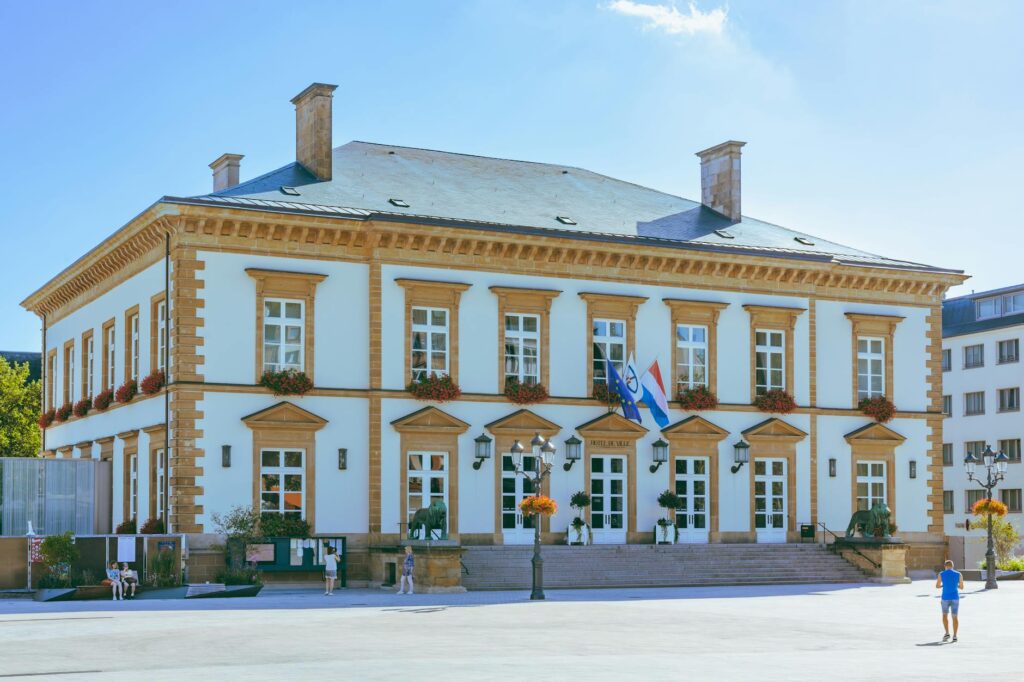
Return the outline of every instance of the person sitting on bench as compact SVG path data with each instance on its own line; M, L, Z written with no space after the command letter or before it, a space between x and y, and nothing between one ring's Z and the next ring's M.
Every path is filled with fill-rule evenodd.
M131 568L127 562L123 562L120 574L122 585L122 590L129 599L133 599L135 596L138 580L136 572ZM128 592L130 587L130 595Z
M109 567L106 571L107 579L110 583L112 591L112 600L123 600L123 587L120 572L118 568L116 560L115 562L111 562Z

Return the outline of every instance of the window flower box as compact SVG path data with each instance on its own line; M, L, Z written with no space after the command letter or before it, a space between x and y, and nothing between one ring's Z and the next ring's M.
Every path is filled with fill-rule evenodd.
M267 370L261 376L259 385L272 391L275 396L288 395L297 395L301 396L313 389L313 382L304 372L294 369L288 369L279 371Z
M56 409L55 414L55 421L60 422L65 422L72 416L73 406L71 403L67 403Z
M93 402L93 408L99 411L104 411L110 406L113 401L113 391L110 389L105 389L94 397Z
M424 374L417 380L409 384L407 388L414 398L425 401L448 402L457 399L461 394L461 389L449 375Z
M782 389L773 389L763 394L756 397L753 403L753 405L763 412L783 414L787 414L796 409L795 399Z
M719 402L716 396L707 386L699 385L694 387L685 389L679 392L677 399L680 403L681 407L684 411L693 412L717 409Z
M120 386L115 393L115 399L118 403L125 404L129 403L138 393L138 385L136 380L130 379Z
M862 399L858 404L858 408L867 416L873 418L876 422L883 423L890 421L895 416L895 405L884 396L874 396L876 397Z
M86 416L92 407L92 398L86 397L75 403L72 410L73 415L77 417L82 417Z
M594 382L592 392L593 398L605 404L611 408L618 406L622 402L619 394L606 383Z
M50 426L54 422L56 414L56 410L52 408L39 415L38 424L40 428L44 429Z
M152 395L160 391L166 384L166 376L164 372L160 370L156 370L143 379L140 384L140 389L143 394L148 395Z
M506 380L504 393L511 402L518 404L534 404L546 401L550 397L547 390L541 383L531 384L526 384L520 383L516 378L510 378Z

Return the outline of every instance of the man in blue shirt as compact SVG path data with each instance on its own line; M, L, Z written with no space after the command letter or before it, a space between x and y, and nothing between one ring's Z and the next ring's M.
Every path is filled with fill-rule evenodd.
M950 641L948 620L948 613L952 611L953 630L952 641L957 642L959 595L959 590L963 589L964 583L962 574L954 570L952 560L946 560L944 564L945 568L937 578L935 587L942 589L941 601L943 625L945 632L942 642Z

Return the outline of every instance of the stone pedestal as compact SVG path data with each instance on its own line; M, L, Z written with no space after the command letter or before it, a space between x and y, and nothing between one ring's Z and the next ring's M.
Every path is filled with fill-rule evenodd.
M370 584L383 587L394 586L400 576L405 555L404 546L413 546L414 566L413 578L415 591L423 593L459 593L467 591L461 584L462 572L461 560L462 548L457 541L438 541L408 540L396 546L379 546L370 548Z
M851 539L835 541L842 557L849 562L872 575L877 582L890 583L908 583L906 558L907 548L900 540L893 538L886 541Z

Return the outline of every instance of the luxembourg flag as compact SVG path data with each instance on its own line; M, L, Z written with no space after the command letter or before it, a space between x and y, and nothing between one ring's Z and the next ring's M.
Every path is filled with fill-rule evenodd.
M650 411L653 418L660 428L664 428L669 424L668 405L666 393L657 360L655 360L643 375L640 382L643 396L643 401Z

